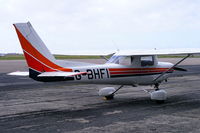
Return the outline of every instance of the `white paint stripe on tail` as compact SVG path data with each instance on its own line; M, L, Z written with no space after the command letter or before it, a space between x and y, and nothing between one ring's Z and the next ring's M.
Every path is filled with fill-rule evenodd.
M33 56L29 53L23 49L23 51L36 60L45 66L53 70L59 71L61 70L55 69L45 64Z

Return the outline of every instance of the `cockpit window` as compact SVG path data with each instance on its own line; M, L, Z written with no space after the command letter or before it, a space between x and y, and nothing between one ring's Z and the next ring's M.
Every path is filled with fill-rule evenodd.
M131 65L133 61L133 57L127 56L112 56L107 63L112 63L124 65Z
M150 66L154 65L154 60L153 56L141 56L141 66Z
M124 56L120 58L119 63L119 64L124 65L131 65L131 60L130 56Z

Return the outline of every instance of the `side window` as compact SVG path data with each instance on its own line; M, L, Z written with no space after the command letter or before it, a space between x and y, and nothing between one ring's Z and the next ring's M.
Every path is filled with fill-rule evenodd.
M153 56L141 56L141 66L150 66L154 65L154 60Z
M120 64L123 65L131 65L131 57L127 56L128 57L123 56L125 57L121 57L120 60Z

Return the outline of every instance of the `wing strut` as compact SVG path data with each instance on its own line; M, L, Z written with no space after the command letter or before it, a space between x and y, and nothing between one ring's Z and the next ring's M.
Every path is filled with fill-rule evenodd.
M160 75L156 78L152 81L154 82L158 81L158 79L159 79L168 72L174 68L179 64L192 55L193 54L188 54L188 55L175 64L170 68L162 73L160 74L162 75Z
M115 52L114 53L109 54L105 56L102 55L100 57L106 60L106 61L110 60L107 58L109 56L109 57L112 57L115 54ZM106 56L107 56L107 57Z
M106 60L106 61L110 60L104 56L99 56L102 58Z

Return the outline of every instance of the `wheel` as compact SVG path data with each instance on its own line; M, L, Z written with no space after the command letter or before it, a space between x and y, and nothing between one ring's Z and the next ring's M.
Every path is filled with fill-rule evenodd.
M105 98L106 100L110 100L114 99L114 95L107 95L109 96L105 96Z
M167 98L167 92L164 90L156 90L150 93L151 99L151 100L156 101L156 103L160 104L164 103Z
M161 104L162 104L166 101L164 100L156 100L156 103Z

